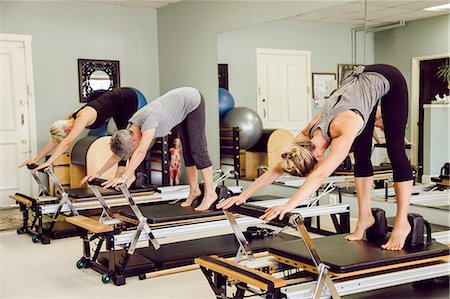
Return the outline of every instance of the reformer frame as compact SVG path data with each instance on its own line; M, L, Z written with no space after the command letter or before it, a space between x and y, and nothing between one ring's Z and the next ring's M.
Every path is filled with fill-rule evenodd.
M325 286L326 286L333 299L339 299L340 297L328 273L329 267L322 261L306 228L303 217L297 213L286 213L285 217L281 220L276 218L267 223L275 226L282 227L283 230L288 227L295 228L301 237L306 247L315 266L318 270L318 276L313 295L314 299L320 298ZM239 263L244 255L251 261L255 260L253 253L248 242L236 222L233 212L254 217L259 217L264 213L257 207L248 204L244 204L240 206L234 206L229 210L223 210L240 245L234 262ZM205 260L208 262L215 262L211 258L205 257L201 257L196 260L214 292L217 298L226 298L226 285L227 281L226 277L221 277L206 268ZM265 294L265 298L281 298L280 287L276 287L277 281L270 280L263 275L257 278L262 279L266 283ZM246 285L241 283L241 286L237 288L234 298L243 298L246 290L249 290ZM246 272L255 278L256 273ZM219 260L219 264L224 262ZM236 265L231 266L236 268Z
M217 298L227 298L227 285L236 285L236 292L232 298L244 298L245 290L266 298L320 298L327 295L337 299L341 295L346 295L376 289L382 282L390 286L448 275L450 274L448 264L444 260L448 259L449 255L433 255L416 260L405 260L398 263L381 265L368 269L363 268L342 274L338 274L331 272L329 267L322 261L304 225L302 215L292 213L286 215L283 220L275 219L267 224L283 227L295 227L302 237L303 242L312 263L308 264L285 256L279 256L275 253L269 253L275 258L274 268L282 269L279 264L285 265L294 269L305 269L304 273L314 273L318 276L316 281L298 281L294 283L284 279L277 279L259 271L255 271L247 267L243 267L236 263L226 262L222 258L212 257L201 257L195 260L200 266ZM241 245L240 251L252 260L252 252L248 250L246 241L239 229L233 222L233 213L226 212L236 237ZM232 211L240 214L258 217L262 215L262 211L250 205L242 205L238 207L232 207ZM395 273L388 270L397 269ZM447 248L441 244L441 254L442 254L442 247Z
M77 263L77 268L87 268L89 267L102 274L102 281L106 283L113 279L114 284L119 285L125 284L125 276L120 274L127 265L130 256L134 254L138 242L143 241L148 241L151 246L157 250L161 247L147 222L147 218L142 213L125 184L118 184L116 188L120 190L127 200L132 211L137 219L137 223L123 218L117 219L113 216L109 207L96 186L102 186L105 180L100 179L93 179L88 184L103 208L99 223L104 224L109 224L109 227L102 225L96 225L86 221L86 217L72 217L67 219L67 221L79 227L81 231L81 237L83 240L83 256ZM106 267L97 262L102 246L105 241L109 259L109 265ZM213 185L218 185L234 174L237 184L238 180L233 170L227 173L217 172L215 174L216 179ZM115 267L116 261L115 246L121 246L125 249L125 253L122 257L120 269L117 272ZM125 236L117 238L122 231L120 223L125 222L136 224L136 230L128 231ZM97 239L99 240L92 256L90 243ZM219 196L227 196L228 192L225 194L219 191ZM89 237L89 233L94 233L92 237Z
M201 232L206 230L223 228L229 225L227 220L218 220L210 222L205 222L195 223L151 229L146 219L135 204L125 185L121 184L119 188L130 201L130 205L138 220L138 229L121 233L120 227L116 226L111 226L110 230L102 226L94 227L79 221L72 222L72 217L66 220L77 225L82 228L83 249L83 256L77 263L77 268L91 268L102 275L102 281L106 283L111 280L117 285L121 285L125 284L125 275L121 274L126 267L129 259L135 252L137 242L147 241L156 249L160 247L156 239L188 233ZM337 233L349 231L349 220L350 214L348 205L338 205L331 208L326 206L309 208L304 212L311 217L321 215L325 215L333 212L339 215L341 219L340 225L336 227ZM234 221L240 225L252 225L261 223L260 220L250 217L242 217ZM107 267L98 262L100 251L104 243L105 243L108 254L108 265ZM121 257L116 257L116 246L124 247L125 251ZM264 202L258 202L266 206L277 203L282 203L282 200L271 200ZM91 255L91 242L98 239L97 245ZM90 188L96 188L95 185L101 185L102 181L95 181ZM140 273L139 278L144 279L145 275ZM116 264L120 264L120 268L116 270ZM93 233L91 237L88 235Z
M61 215L63 206L66 206L67 211L73 216L79 216L78 212L74 207L68 195L56 177L51 167L48 167L43 170L39 170L39 172L46 173L51 180L61 196L61 198L54 197L50 197L47 187L45 186L37 173L31 173L38 186L39 193L37 199L16 194L16 195L10 197L18 203L23 216L22 227L17 229L17 233L20 234L26 233L32 236L32 240L35 244L40 241L43 244L49 244L52 237L53 231L54 228L59 216ZM52 203L57 202L52 218L47 227L44 228L43 217L46 214L42 212L42 204ZM31 171L37 167L37 164L31 164L26 167ZM34 217L30 219L31 212L34 212Z

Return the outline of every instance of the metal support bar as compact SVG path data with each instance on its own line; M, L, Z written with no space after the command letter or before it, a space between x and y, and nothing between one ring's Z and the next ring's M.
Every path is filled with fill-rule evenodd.
M223 211L227 219L230 224L233 231L240 245L240 246L236 255L236 257L235 262L238 263L242 261L242 254L245 254L248 259L252 261L255 260L252 250L250 247L249 243L243 234L238 224L237 223L233 213L229 212L226 210Z
M328 274L328 266L324 264L320 257L310 236L305 226L301 215L296 214L291 217L289 222L296 227L301 236L308 251L312 259L312 260L319 272L319 276L314 292L313 299L319 299L322 293L323 288L325 283L333 299L341 298L340 297L331 279Z
M92 185L88 183L88 185L91 189L103 208L103 210L99 220L101 223L106 215L108 218L109 219L113 219L114 217L110 209L102 195L98 189L97 186L93 185Z
M145 230L150 239L150 242L157 251L160 247L160 245L155 238L150 228L147 223L147 218L144 217L139 208L133 199L128 189L125 184L119 184L119 188L124 195L128 200L130 204L130 206L133 212L139 221L139 225L134 238L133 240L134 246L130 246L129 252L130 250L134 252L135 247L139 239L142 228ZM139 227L141 227L141 230L139 230Z

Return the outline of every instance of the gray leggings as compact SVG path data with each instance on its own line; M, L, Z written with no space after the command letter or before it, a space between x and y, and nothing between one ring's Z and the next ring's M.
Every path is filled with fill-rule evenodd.
M186 166L195 166L199 169L203 169L212 165L212 163L208 153L205 131L205 102L203 96L201 96L201 103L195 110L188 114L186 118L178 125L176 127L176 131L181 139L184 162Z

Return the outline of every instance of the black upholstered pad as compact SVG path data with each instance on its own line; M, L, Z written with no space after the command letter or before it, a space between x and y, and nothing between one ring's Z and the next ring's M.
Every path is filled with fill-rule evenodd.
M76 199L91 198L95 198L94 194L90 188L75 188L73 189L68 189L67 188L66 193L68 193L70 198ZM118 196L122 195L122 192L116 190L110 189L106 189L101 187L97 187L100 193L104 196L112 196L116 195ZM132 194L139 195L139 193L147 193L156 191L157 188L155 184L155 186L151 186L150 188L140 189L130 189L130 193Z
M407 262L427 259L429 258L449 255L449 248L445 245L435 242L423 247L409 248L398 251L390 251L384 250L380 247L381 243L370 243L366 241L348 241L344 239L345 234L341 234L315 239L313 241L315 246L322 261L330 267L330 272L342 274ZM298 262L310 265L314 265L302 240L299 240L275 244L269 247L269 252Z
M375 165L373 166L372 166L374 175L375 174L379 174L388 173L392 172L392 166L379 166ZM354 175L354 170L344 170L337 168L334 174L337 175Z
M222 210L218 210L196 211L193 206L186 207L182 207L178 204L157 204L159 205L142 206L140 205L139 207L143 215L147 218L147 222L150 224L154 224L172 222L187 220L210 217L223 215ZM137 218L133 212L129 209L122 209L119 213L123 216L128 218L137 220Z
M193 259L199 256L206 255L217 255L221 257L229 257L235 255L239 247L238 242L233 234L229 234L225 235L204 238L184 241L162 245L157 251L152 247L140 248L136 251L142 256L153 261L158 267L166 269L185 265L193 263ZM249 239L250 246L254 252L266 251L270 245L277 244L281 242L289 241L298 239L297 237L287 234L281 233L274 237L272 237Z
M216 236L161 245L160 249L156 250L152 247L138 248L132 256L135 256L133 264L128 264L123 273L127 276L137 275L142 273L178 267L193 264L194 259L203 255L217 255L221 257L228 257L235 256L239 246L233 234ZM249 240L253 252L259 252L266 251L271 244L299 239L294 236L282 233L274 237L268 237L260 239ZM98 261L107 268L108 265L108 252L100 253ZM116 258L124 254L124 250L118 250L116 253Z
M188 207L181 207L179 203L174 204L164 203L155 205L139 205L139 208L149 224L157 224L173 222L177 222L218 216L222 216L223 214L222 210L195 211L195 205ZM120 210L119 214L125 217L136 220L138 219L129 207L125 207ZM248 200L251 202L266 200L276 199L281 197L266 195L252 197Z
M449 231L450 229L450 227L436 224L430 223L431 231L432 233L445 231ZM394 225L395 219L395 217L389 217L387 218L388 230L391 231L392 231Z

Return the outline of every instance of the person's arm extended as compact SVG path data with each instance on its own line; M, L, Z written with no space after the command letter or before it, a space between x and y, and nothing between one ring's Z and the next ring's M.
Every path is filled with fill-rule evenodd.
M239 205L246 202L251 196L273 182L284 173L280 162L276 166L271 168L253 182L247 189L237 196L234 196L220 202L217 206L218 209L226 209L230 207L235 204Z
M40 169L41 169L45 168L49 166L62 154L69 148L72 143L81 133L85 128L87 121L87 119L89 118L80 116L75 120L74 121L73 127L70 132L59 144L49 159L44 163L38 167L33 170L34 173Z
M128 187L133 183L133 180L128 180L128 178L134 178L135 171L140 164L145 158L155 135L156 129L152 128L143 132L138 146L134 152L121 178L117 178L109 181L104 185L106 188L110 187L114 187L120 183L126 183Z
M116 156L117 155L112 154L102 167L93 174L88 176L85 176L80 182L81 185L93 179L94 178L98 178L102 175L113 166L118 163L119 160L120 162L120 157Z
M287 203L281 206L277 206L267 209L265 214L260 218L266 221L269 221L280 215L279 219L283 218L286 212L290 211L302 203L306 199L313 194L336 169L347 156L353 142L354 138L350 136L343 135L332 140L330 153L324 160L319 163L316 169L312 171L310 175L306 179L304 183L295 194L291 197Z
M124 166L118 165L115 176L115 178L117 178L121 177L124 173L126 169L126 166Z
M280 163L279 162L276 166L271 168L253 182L245 191L241 193L241 196L246 200L265 187L271 184L272 183L284 173Z
M24 161L19 167L19 168L29 164L34 164L39 163L39 161L43 158L50 152L58 145L53 139L50 139L47 144L43 147L36 157L31 160Z

